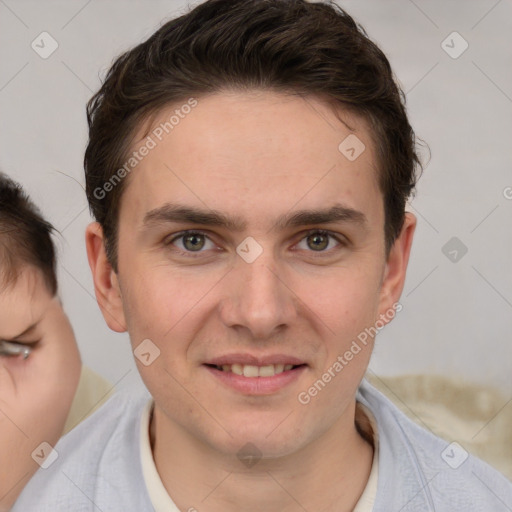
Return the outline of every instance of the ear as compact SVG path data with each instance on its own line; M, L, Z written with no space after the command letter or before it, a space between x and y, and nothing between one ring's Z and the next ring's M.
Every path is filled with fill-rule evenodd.
M100 223L94 222L89 225L86 229L86 246L88 259L91 270L94 283L96 299L106 322L111 329L117 332L124 332L127 330L122 300L122 297L117 276L108 260L106 255L103 231Z
M416 226L416 218L412 213L406 212L403 226L399 235L395 241L391 249L385 266L380 294L379 309L380 318L386 323L389 321L389 312L398 308L392 306L399 301L403 288L405 280L407 267L414 233ZM391 317L393 319L394 313Z

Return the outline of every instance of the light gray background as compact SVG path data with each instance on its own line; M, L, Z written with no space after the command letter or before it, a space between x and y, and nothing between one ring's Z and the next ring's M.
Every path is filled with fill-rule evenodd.
M386 53L407 95L409 115L418 136L429 143L432 155L411 206L419 222L402 301L404 309L379 336L370 369L379 374L428 373L447 374L498 386L512 399L512 199L511 151L512 136L512 4L510 0L413 1L352 0L340 2L365 28ZM84 362L119 386L138 378L127 337L109 331L97 307L84 246L84 229L90 219L83 187L82 158L87 139L85 105L116 55L150 35L165 20L183 11L187 4L180 1L46 1L0 0L0 116L0 168L22 183L50 221L64 234L59 244L59 272L61 295L76 333ZM51 34L60 46L48 59L42 59L30 46L43 30ZM470 44L467 50L455 60L440 45L455 30ZM469 252L455 264L444 255L441 248L454 236L467 246ZM459 39L446 41L455 51L461 48Z

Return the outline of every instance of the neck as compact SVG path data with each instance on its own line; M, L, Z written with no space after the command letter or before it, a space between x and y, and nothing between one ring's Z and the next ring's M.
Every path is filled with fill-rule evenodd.
M284 457L269 459L262 458L251 467L244 467L235 455L226 455L201 442L180 426L171 421L156 406L151 424L151 433L153 453L157 470L168 493L180 510L192 510L214 512L233 512L237 511L260 512L272 510L291 512L310 510L321 510L325 512L341 512L353 510L367 483L373 459L373 451L371 427L365 415L354 402L350 408L329 430L299 450Z

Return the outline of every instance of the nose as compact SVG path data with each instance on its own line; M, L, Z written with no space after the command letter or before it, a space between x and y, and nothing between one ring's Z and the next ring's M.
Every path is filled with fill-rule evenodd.
M221 317L224 324L241 332L245 330L252 339L267 339L280 333L292 324L297 317L298 300L287 283L286 274L276 265L272 256L265 256L264 252L255 262L247 263L239 258L232 270L224 281L225 297L221 303L220 310Z

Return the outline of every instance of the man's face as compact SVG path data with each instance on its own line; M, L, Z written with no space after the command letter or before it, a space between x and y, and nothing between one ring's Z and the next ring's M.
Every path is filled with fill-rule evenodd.
M326 104L313 98L302 99L268 92L218 94L198 99L198 105L166 136L144 157L130 176L119 207L118 272L113 281L118 284L123 309L113 306L107 315L129 331L132 347L149 365L138 364L143 379L154 398L156 423L168 423L221 452L232 455L249 441L269 457L284 455L309 444L337 423L340 428L353 428L354 396L371 356L371 341L352 357L305 406L299 399L351 346L353 341L399 298L385 284L387 269L385 252L383 199L377 183L376 159L368 128L362 120L342 112L351 132ZM366 148L355 160L352 151L342 153L337 147L353 132ZM169 119L179 104L160 113L152 128ZM249 366L268 367L260 371Z

